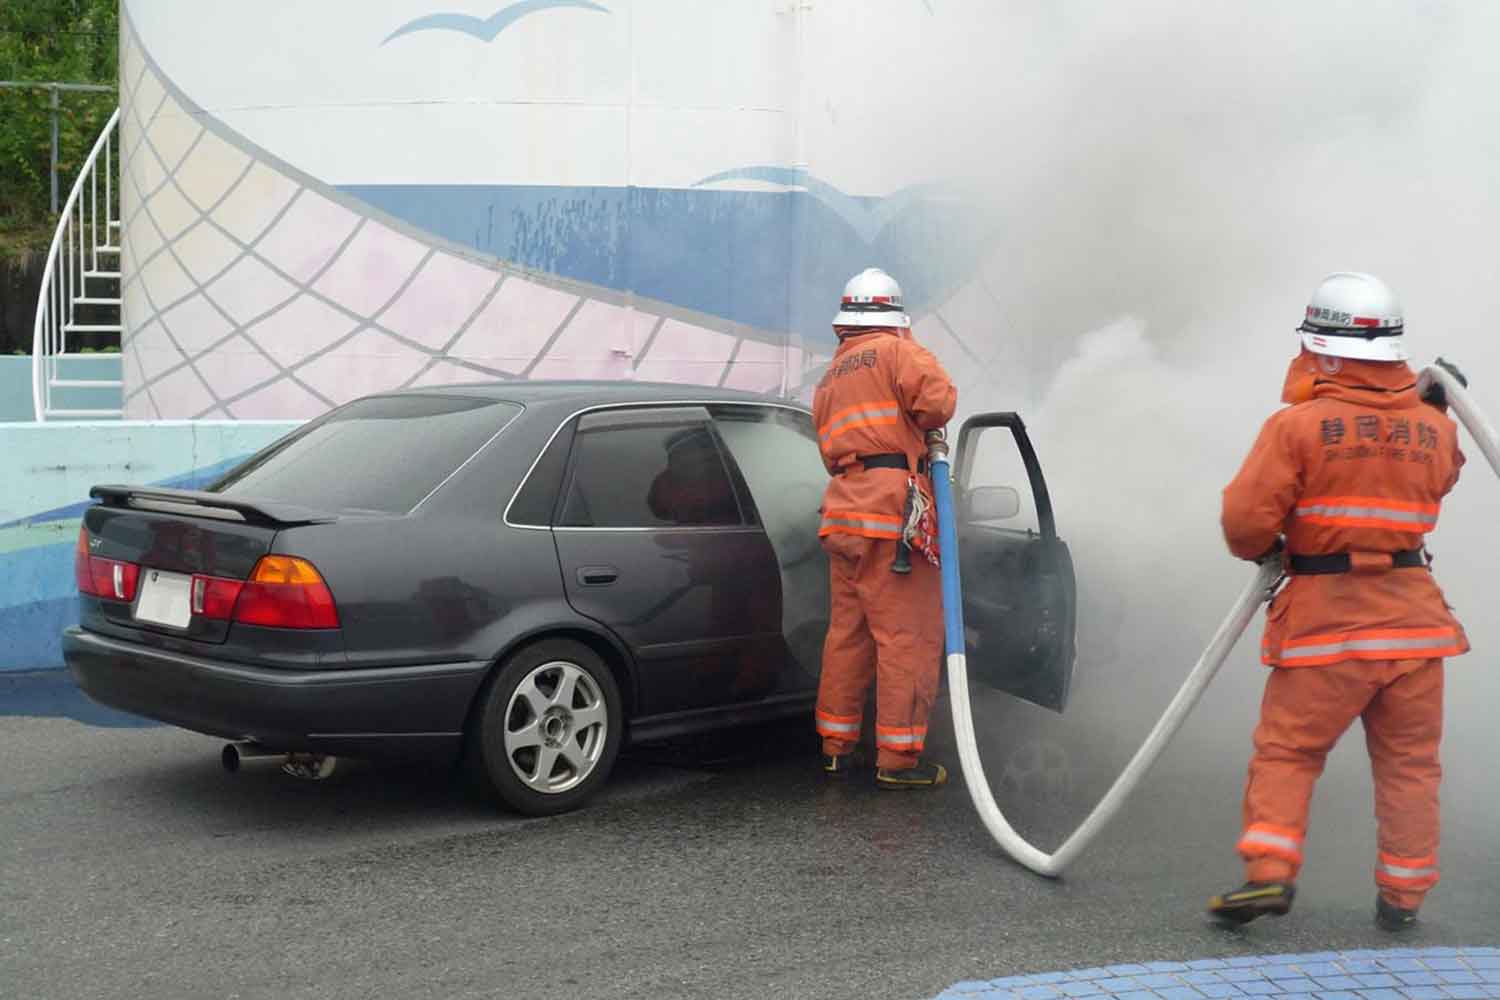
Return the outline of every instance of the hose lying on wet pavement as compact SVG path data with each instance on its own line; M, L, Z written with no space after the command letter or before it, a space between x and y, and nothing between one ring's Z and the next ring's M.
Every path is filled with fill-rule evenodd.
M1121 809L1184 723L1281 575L1280 560L1266 560L1249 580L1182 685L1140 748L1081 825L1051 854L1042 851L1015 831L994 799L979 756L969 692L955 509L946 442L936 441L930 447L930 465L939 526L946 657L953 722L963 778L979 816L999 846L1016 861L1042 876L1057 877L1086 849ZM1432 365L1421 372L1421 379L1441 383L1454 416L1466 427L1496 473L1500 477L1500 437L1461 384L1445 370Z

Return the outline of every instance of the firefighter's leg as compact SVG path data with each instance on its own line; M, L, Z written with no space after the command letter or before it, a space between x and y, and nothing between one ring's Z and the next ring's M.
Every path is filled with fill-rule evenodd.
M1378 689L1365 663L1346 662L1317 667L1273 669L1266 685L1260 721L1256 729L1243 808L1244 830L1237 849L1246 862L1247 879L1252 882L1294 882L1301 866L1311 797L1329 752L1354 719L1358 717Z
M1438 882L1440 743L1442 733L1444 669L1441 659L1392 663L1399 675L1376 694L1362 715L1375 785L1379 853L1375 877L1381 897L1392 907L1414 914L1428 891Z
M1318 667L1272 670L1266 686L1244 800L1244 829L1237 848L1246 862L1246 884L1209 900L1209 911L1220 920L1244 923L1264 915L1281 915L1290 911L1295 892L1294 883L1302 865L1310 799L1329 751L1378 690L1380 681L1369 673L1368 664L1346 662Z
M871 683L875 680L876 648L861 601L856 578L862 564L867 563L871 541L853 536L835 534L823 537L823 545L829 556L831 612L824 648L815 718L817 731L823 738L823 754L835 759L844 757L852 752L859 739L864 705Z
M938 569L917 554L912 557L910 574L892 574L890 567L898 544L893 539L873 542L870 557L861 568L858 583L877 648L876 735L879 768L891 771L916 769L925 743L929 715L936 697L942 655L942 623L941 582ZM939 778L936 770L930 777Z

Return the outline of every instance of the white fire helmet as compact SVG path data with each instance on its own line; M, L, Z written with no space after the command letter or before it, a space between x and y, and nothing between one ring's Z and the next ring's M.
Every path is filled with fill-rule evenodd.
M901 287L891 276L879 268L868 268L849 280L844 289L840 309L832 324L837 327L877 327L910 328L910 318L905 314Z
M1352 359L1391 362L1406 361L1408 356L1403 345L1403 315L1401 306L1392 290L1378 278L1368 274L1352 272L1336 272L1324 278L1311 297L1303 324L1298 328L1305 348L1315 354Z

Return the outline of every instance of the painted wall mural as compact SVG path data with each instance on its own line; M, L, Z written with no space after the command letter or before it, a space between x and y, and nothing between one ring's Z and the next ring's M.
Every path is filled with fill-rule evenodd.
M965 332L966 310L993 317L997 299L980 266L999 229L971 204L907 169L853 154L836 127L804 109L871 85L846 79L837 60L806 58L807 33L838 29L837 15L809 25L791 4L755 0L709 5L663 1L519 0L515 3L333 0L274 18L239 0L125 0L121 58L126 417L138 419L301 419L371 391L466 381L555 378L637 379L724 386L773 395L802 395L832 349L831 306L847 276L875 262L901 276L920 336L955 368L985 371L984 338ZM901 5L901 18L933 19L932 3Z

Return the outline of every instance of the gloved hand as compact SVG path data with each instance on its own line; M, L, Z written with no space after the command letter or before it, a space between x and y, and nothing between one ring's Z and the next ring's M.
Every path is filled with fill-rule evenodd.
M1422 400L1440 409L1446 410L1448 404L1443 384L1425 374L1419 378L1417 389ZM1453 376L1464 388L1468 387L1467 379L1456 365L1440 357L1433 364Z
M1277 535L1271 547L1253 560L1258 565L1263 565L1270 561L1280 562L1285 545L1284 536Z

